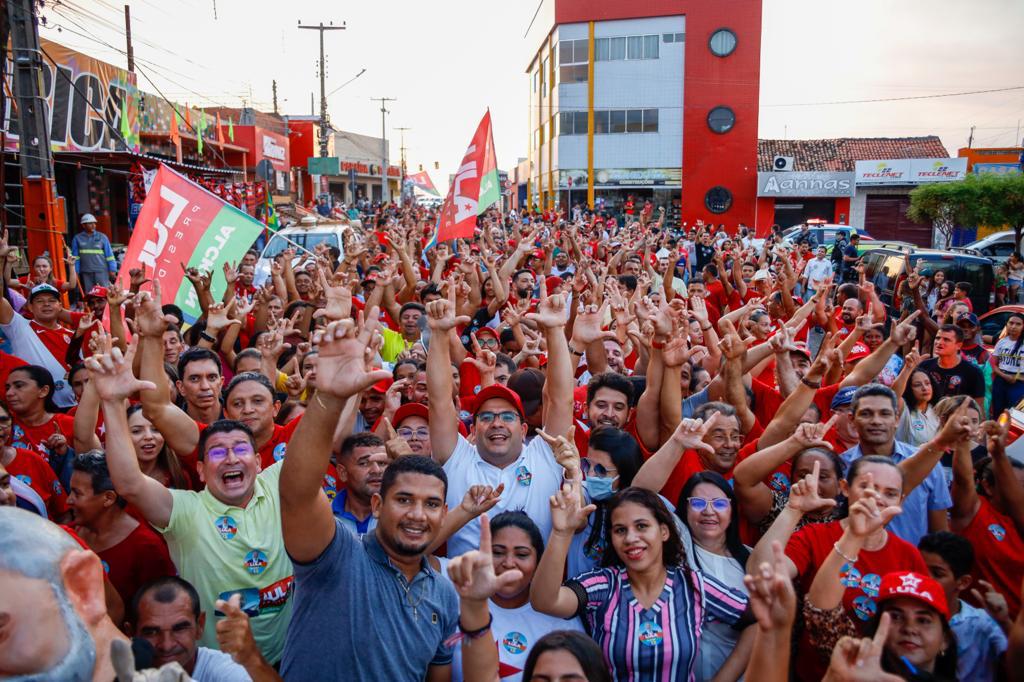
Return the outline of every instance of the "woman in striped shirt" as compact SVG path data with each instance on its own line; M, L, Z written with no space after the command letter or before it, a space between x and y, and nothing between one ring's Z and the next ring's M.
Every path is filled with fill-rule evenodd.
M533 581L530 600L535 610L568 619L580 615L588 632L599 645L614 680L692 680L703 626L711 619L741 628L750 623L746 597L716 579L689 568L673 516L655 493L634 487L618 492L609 504L608 544L614 551L604 553L603 568L590 571L560 584L567 553L575 530L583 525L595 506L582 507L578 483L568 484L551 500L552 534Z

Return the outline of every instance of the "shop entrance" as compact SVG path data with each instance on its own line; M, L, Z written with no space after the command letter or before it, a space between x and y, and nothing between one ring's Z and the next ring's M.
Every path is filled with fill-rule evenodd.
M835 198L810 198L804 199L798 198L788 199L777 199L775 204L774 223L779 225L783 229L803 223L810 219L822 219L829 223L835 222Z

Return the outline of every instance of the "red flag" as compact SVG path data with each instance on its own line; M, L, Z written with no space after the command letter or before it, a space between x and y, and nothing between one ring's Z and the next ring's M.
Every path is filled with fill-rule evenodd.
M476 225L480 183L485 161L485 152L487 143L490 137L490 116L488 111L482 119L468 147L450 188L441 212L435 241L440 242L473 236Z
M216 115L217 135L217 140L219 144L224 145L224 132L219 111Z

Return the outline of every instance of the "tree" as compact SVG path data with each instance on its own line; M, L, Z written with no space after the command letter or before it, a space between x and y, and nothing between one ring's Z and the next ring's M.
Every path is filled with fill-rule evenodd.
M979 223L981 198L978 176L971 175L961 181L925 184L911 191L910 195L911 203L906 215L916 222L931 222L944 235L946 248L950 247L954 230L961 226L975 225Z
M1024 229L1024 173L1002 175L988 174L981 175L979 217L982 224L993 226L1007 226L1014 231L1016 245L1019 250Z

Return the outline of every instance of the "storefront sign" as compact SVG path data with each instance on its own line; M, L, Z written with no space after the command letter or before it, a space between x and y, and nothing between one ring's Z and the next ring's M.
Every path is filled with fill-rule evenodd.
M851 197L854 192L854 172L822 172L806 171L804 172L758 172L758 197Z
M93 151L123 148L115 131L122 131L121 121L122 111L127 111L129 138L137 139L139 130L137 86L135 74L41 38L41 46L56 64L56 69L49 59L42 60L41 85L49 116L51 146L54 151ZM3 151L16 151L18 147L18 119L13 100L7 98L3 115L3 128L7 135ZM8 68L3 86L8 93L13 92L12 69Z
M267 134L263 134L262 138L263 156L270 159L281 161L285 161L285 147L278 143L274 138Z
M973 166L973 172L976 174L991 174L1004 175L1017 174L1022 172L1022 168L1021 164L1009 163L975 163Z
M338 157L308 157L308 172L312 175L339 175L339 161Z
M681 187L681 168L650 168L648 169L600 169L595 171L594 178L594 188L659 186L676 187ZM570 186L574 189L586 188L588 175L587 170L568 170L559 172L559 188L567 190Z
M855 171L856 185L907 185L931 182L944 182L962 179L966 173L967 158L931 158L929 159L902 159L857 161Z

